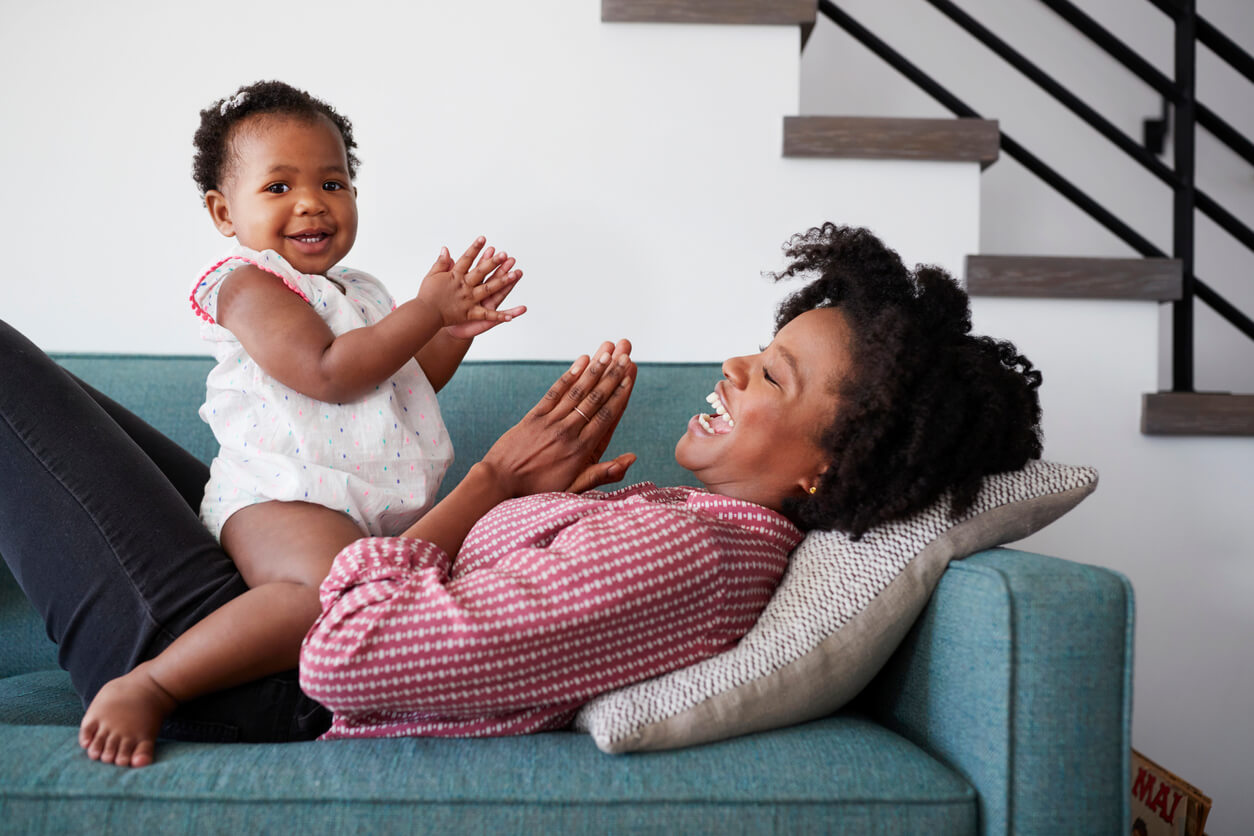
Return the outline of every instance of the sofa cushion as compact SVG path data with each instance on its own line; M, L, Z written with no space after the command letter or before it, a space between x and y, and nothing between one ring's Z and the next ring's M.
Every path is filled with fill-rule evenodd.
M205 381L215 362L210 357L165 355L157 356L92 354L88 355L52 355L57 362L90 385L134 412L207 464L217 452L217 445L212 432L197 413L205 398Z
M42 670L0 679L0 723L19 725L57 725L78 727L83 715L83 705L72 687L69 674L59 670Z
M1021 470L988 477L972 509L955 521L949 517L947 496L912 518L878 526L857 542L838 532L811 532L795 551L786 576L754 628L731 650L696 665L597 697L582 709L575 724L591 733L600 747L609 753L685 746L804 721L835 711L857 694L886 662L920 612L950 560L1026 536L1070 510L1096 487L1095 470L1034 460Z
M562 732L486 740L390 739L259 745L163 743L153 766L127 771L90 762L79 750L72 730L64 727L9 727L5 733L5 757L0 760L0 806L9 822L38 822L43 832L266 833L553 833L673 832L684 833L773 832L974 834L977 828L976 793L960 776L906 739L865 718L846 715L775 733L682 751L606 759L586 735Z

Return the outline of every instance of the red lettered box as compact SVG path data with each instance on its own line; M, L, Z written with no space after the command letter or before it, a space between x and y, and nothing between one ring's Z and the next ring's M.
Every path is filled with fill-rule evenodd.
M1211 806L1211 799L1194 787L1133 749L1131 781L1132 836L1203 836L1205 822Z

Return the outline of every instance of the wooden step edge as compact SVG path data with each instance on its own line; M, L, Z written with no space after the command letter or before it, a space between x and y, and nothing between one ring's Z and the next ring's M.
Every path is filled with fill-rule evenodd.
M809 157L962 162L979 162L985 169L998 158L1000 134L997 121L965 118L939 119L839 116L788 116L784 124L784 157L801 158Z
M601 0L602 22L636 22L765 25L806 25L812 29L817 17L817 0Z
M1158 392L1143 395L1141 430L1146 435L1193 436L1254 436L1254 394Z
M966 281L968 293L975 296L1000 296L1042 298L1075 298L1120 300L1171 301L1181 298L1182 266L1180 260L1151 258L1106 258L1049 256L969 255L966 259Z

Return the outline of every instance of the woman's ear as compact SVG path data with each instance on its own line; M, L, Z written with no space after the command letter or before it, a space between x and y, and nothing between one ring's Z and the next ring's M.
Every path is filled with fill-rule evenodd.
M225 197L219 190L211 190L205 193L205 204L218 231L226 237L233 237L235 233L234 226L231 220L229 207Z
M809 474L798 482L801 492L806 495L811 495L817 492L820 480L828 468L828 463L824 463L815 471Z

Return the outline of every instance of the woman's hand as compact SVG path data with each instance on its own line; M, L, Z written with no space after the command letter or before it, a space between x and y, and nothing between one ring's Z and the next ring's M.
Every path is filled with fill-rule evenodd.
M583 490L621 478L636 457L626 453L607 463L598 463L626 407L636 375L636 365L630 360L631 342L621 339L617 345L604 342L592 358L581 356L519 423L504 434L481 460L511 497L550 491Z
M454 557L472 526L501 501L520 496L549 491L582 490L619 479L636 457L626 453L607 463L598 463L627 404L637 369L630 359L631 344L624 339L615 346L605 342L592 360L581 356L519 423L505 433L449 494L402 535L429 541Z
M585 469L566 490L571 493L579 493L599 487L606 484L620 481L626 473L627 469L638 459L635 453L623 453L608 462L596 461Z

